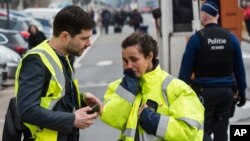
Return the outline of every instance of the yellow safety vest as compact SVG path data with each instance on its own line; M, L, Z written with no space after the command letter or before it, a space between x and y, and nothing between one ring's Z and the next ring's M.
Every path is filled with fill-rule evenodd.
M28 56L32 54L36 54L40 56L42 61L44 64L48 69L51 74L51 77L47 92L46 91L46 96L41 98L41 101L40 106L49 110L52 110L55 105L59 100L65 96L65 83L66 81L64 76L63 69L62 65L57 55L54 50L50 47L47 40L42 43L28 52L27 53L23 58L22 60ZM29 129L31 131L32 137L33 138L37 141L57 141L57 137L58 131L48 129L44 128L42 129L38 126L26 123L24 123ZM71 67L72 79L74 84L78 95L77 100L78 100L79 108L81 104L79 89L78 88L78 82L75 78L74 74ZM21 61L17 69L16 75L15 86L15 95L17 95L19 85L18 84L19 77L21 66L22 68L22 61ZM67 59L67 60L69 64L69 60ZM53 96L50 95L53 94Z
M139 135L140 141L165 141L163 140L172 141L202 141L203 137L204 108L197 97L194 91L186 84L182 81L173 77L165 72L166 71L161 70L160 66L157 66L155 70L145 74L140 78L140 83L142 91L135 96L124 88L120 86L121 79L111 83L108 88L104 96L104 107L103 112L100 119L109 125L122 131L121 132L120 139L124 141L134 141L137 126L138 124ZM158 103L157 113L161 114L156 135L156 136L148 134L144 131L138 122L138 110L141 105L146 104L148 98Z

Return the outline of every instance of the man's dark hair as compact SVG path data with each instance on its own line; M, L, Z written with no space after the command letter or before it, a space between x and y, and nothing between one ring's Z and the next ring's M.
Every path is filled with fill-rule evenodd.
M144 57L147 57L151 51L153 54L153 61L158 55L158 48L157 41L152 38L151 36L146 33L138 33L136 32L132 34L125 39L122 43L122 48L124 49L130 46L137 45L137 43L140 47L140 51L143 53Z
M73 37L81 32L81 30L91 30L95 25L94 21L93 20L90 15L78 6L71 5L64 8L60 11L57 14L54 19L53 26L53 35L57 37L59 36L61 32L66 31Z

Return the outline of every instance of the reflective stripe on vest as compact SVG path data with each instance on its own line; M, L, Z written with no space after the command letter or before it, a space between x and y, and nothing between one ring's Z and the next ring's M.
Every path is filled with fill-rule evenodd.
M53 81L57 80L60 85L61 85L62 89L61 97L64 97L65 95L65 79L63 71L62 72L58 65L50 55L45 51L41 49L33 49L35 50L30 50L29 54L30 53L41 53L46 57L53 67L53 68L55 72L55 78L52 74L51 80L55 80ZM55 105L60 99L56 99L52 100L49 107L47 108L50 110L52 110Z
M169 101L168 103L167 93L166 89L170 83L174 78L174 77L170 75L166 77L162 84L162 89L164 94L163 95L165 101L168 106L170 106ZM168 117L162 119L162 117L165 117L161 115L160 122L159 120L159 125L157 130L156 135L160 136L165 134L166 129L164 129L168 127L166 126L164 127L163 125L167 125L168 119ZM185 122L187 124L191 126L195 127L199 130L203 130L203 124L201 124L197 121L192 119L188 119L188 118L183 117L181 118L177 118L177 120L181 120ZM160 127L161 126L163 127Z
M156 134L157 136L162 137L164 136L167 129L168 123L169 118L166 116L161 115ZM170 106L167 96L167 92L166 89L172 80L175 79L173 76L170 75L166 77L162 84L162 90L164 94L163 95L165 101L168 106ZM177 118L177 120L181 120L183 121L187 124L193 127L195 127L199 130L203 130L203 124L201 124L197 121L192 119L184 118L186 117L180 117L182 118Z
M167 116L161 115L160 118L156 132L156 136L161 137L163 138L166 132L168 125L169 117Z
M122 134L127 137L134 137L136 132L136 130L135 129L127 128L123 130L122 129Z
M150 134L144 134L146 133L142 134L139 135L140 141L155 141L162 140L158 137Z
M116 91L119 96L120 96L131 103L133 103L135 99L135 95L130 92L124 88L120 85L119 85Z
M197 121L192 119L186 118L182 117L184 118L177 118L177 120L181 120L190 125L191 126L195 127L199 130L203 130L203 125L201 124Z
M161 137L163 137L167 128L168 121L168 117L166 116L160 116L160 122L159 120L158 128L156 134L157 135ZM120 85L117 89L117 92L119 95L132 103L134 100L135 96L130 92L125 89L121 86ZM165 78L166 79L162 82L162 86L163 96L165 101L168 106L169 106L169 103L167 97L167 93L166 89L170 83L174 78L174 77L170 75ZM141 133L143 134L139 134L140 141L145 141L158 140L159 138L155 136L147 134L146 132ZM122 131L123 136L128 137L135 137L136 130L135 129L127 128ZM127 94L130 93L130 95Z
M167 92L166 89L172 80L175 79L173 76L170 75L166 77L162 83L162 90L164 94L163 93L163 97L165 101L165 103L168 105L166 106L170 106L167 96Z

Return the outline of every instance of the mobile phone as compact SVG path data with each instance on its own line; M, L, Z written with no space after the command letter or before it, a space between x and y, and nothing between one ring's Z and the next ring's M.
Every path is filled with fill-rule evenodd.
M146 104L147 104L151 111L152 111L156 112L158 107L158 103L150 99L148 99Z
M99 104L97 104L93 106L91 110L92 111L87 111L87 114L92 114L96 112L99 112L100 108Z

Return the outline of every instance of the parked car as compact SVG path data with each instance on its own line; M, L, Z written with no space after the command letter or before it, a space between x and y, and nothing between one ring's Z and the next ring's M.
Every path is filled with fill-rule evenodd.
M19 10L10 9L9 11L9 15L11 18L20 19L26 22L28 26L32 24L32 25L36 25L37 26L39 30L43 32L47 38L50 38L52 34L52 26L50 25L50 21L46 19L42 19L40 18L36 19L33 17L29 15L23 11ZM7 16L7 10L5 9L0 9L0 16ZM44 23L45 24L47 25L45 27ZM41 19L42 21L42 22L40 21ZM47 22L49 23L45 23L46 22Z
M28 14L28 15L33 17L35 18L48 19L52 25L53 21L53 20L56 15L61 9L62 8L26 8L28 9L24 9L24 12Z
M12 50L5 46L1 45L0 46L0 63L2 66L2 73L4 69L5 71L6 69L8 78L15 78L15 73L19 62L21 58L21 56ZM2 77L4 74L1 73Z
M0 45L3 45L13 50L19 54L21 56L23 56L28 50L28 44L22 37L19 32L14 30L10 30L0 29Z
M52 8L63 8L67 6L72 5L72 3L70 2L53 2L47 7Z
M43 26L43 30L39 30L42 31L43 31L43 32L47 38L50 38L52 35L52 25L48 19L36 18L34 19L37 20L39 22L41 22L39 23Z
M25 20L21 18L17 18L9 17L9 22L7 21L7 17L5 16L0 16L0 28L2 29L6 29L15 30L19 31L19 32L25 40L27 40L29 36L28 29L28 25L25 21Z

